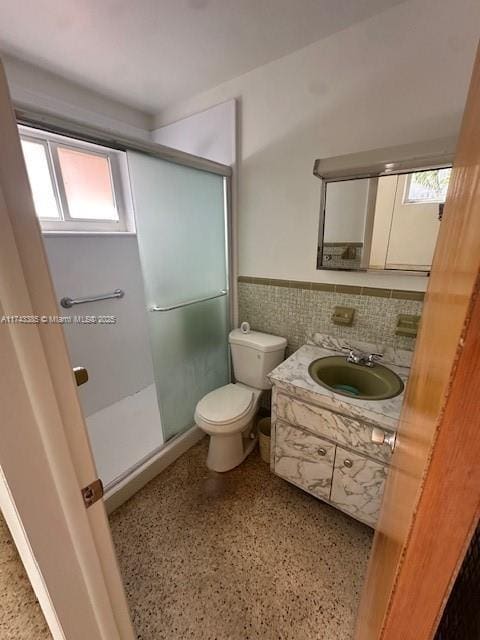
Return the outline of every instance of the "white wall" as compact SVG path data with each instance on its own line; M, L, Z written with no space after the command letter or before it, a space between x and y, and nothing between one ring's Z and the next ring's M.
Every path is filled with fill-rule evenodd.
M70 324L64 325L72 366L86 366L90 380L78 389L99 473L104 483L108 484L162 444L163 438L157 400L147 323L145 297L136 236L107 235L103 236L44 236L44 242L56 293L59 300L63 297L80 297L109 292L121 287L126 294L123 298L79 305L66 310L60 307L61 315L114 315L118 319L114 325Z
M375 209L370 258L370 267L378 269L384 269L386 265L392 216L398 180L398 176L383 176L378 180L376 204Z
M457 134L463 109L477 43L480 6L478 0L443 2L436 0L411 0L354 26L161 112L155 119L157 128L228 99L238 98L240 126L239 142L240 172L238 198L239 272L243 275L317 281L324 281L418 289L425 288L426 278L393 275L363 274L319 271L315 270L320 183L312 174L314 159Z
M153 141L230 166L235 163L236 155L236 128L235 124L236 112L235 100L229 100L191 116L152 131L152 137Z
M43 236L56 293L59 299L64 296L75 298L109 292L119 288L126 292L123 298L79 305L68 309L61 309L62 315L117 315L117 324L100 326L76 325L64 325L73 364L85 366L89 370L90 382L79 389L85 414L90 415L153 383L153 371L146 319L146 309L136 236Z
M370 180L361 180L334 182L327 184L326 197L324 233L324 241L329 243L350 242L364 242L365 225L367 210L367 200Z

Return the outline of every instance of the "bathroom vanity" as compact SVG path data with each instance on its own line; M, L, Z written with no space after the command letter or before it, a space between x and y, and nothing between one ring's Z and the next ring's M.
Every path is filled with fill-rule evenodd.
M277 475L357 519L373 527L377 521L392 452L392 445L404 397L403 392L393 398L381 400L365 400L336 393L316 382L309 373L310 364L317 359L340 354L345 342L316 334L315 344L306 344L269 374L272 385L272 427L271 470ZM386 349L382 363L406 383L409 371L410 352ZM377 350L374 345L362 345L362 350L373 352Z

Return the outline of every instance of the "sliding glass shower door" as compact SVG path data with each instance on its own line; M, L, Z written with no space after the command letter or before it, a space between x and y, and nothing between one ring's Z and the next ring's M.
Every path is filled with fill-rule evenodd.
M148 318L157 393L165 441L191 427L196 404L206 393L229 382L228 334L230 321L229 303L227 228L225 188L225 177L208 172L180 165L142 153L129 151L127 155L135 210L139 248L145 285Z

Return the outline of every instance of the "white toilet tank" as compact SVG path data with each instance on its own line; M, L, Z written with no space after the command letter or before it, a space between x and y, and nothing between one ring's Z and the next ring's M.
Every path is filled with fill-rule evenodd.
M229 335L234 372L236 381L257 389L268 389L272 387L266 376L284 360L284 355L287 342L285 338L254 331L245 334L239 329L234 329Z

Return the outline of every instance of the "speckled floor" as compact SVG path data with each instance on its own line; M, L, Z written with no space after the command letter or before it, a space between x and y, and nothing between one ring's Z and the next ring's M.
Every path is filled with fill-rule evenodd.
M210 473L205 465L207 442L205 438L110 516L111 525L138 638L142 640L208 640L350 640L361 586L372 537L371 530L273 475L255 451L239 468L225 474Z
M35 595L4 519L0 512L0 640L48 640L52 638Z

